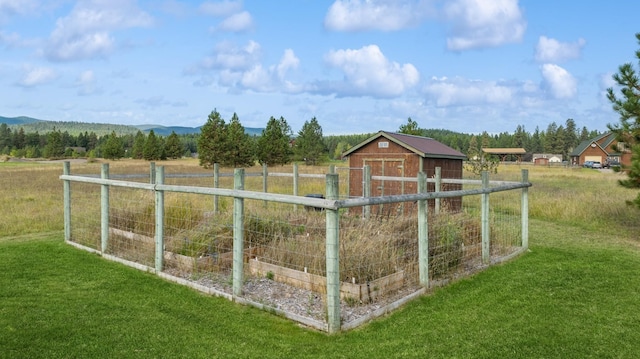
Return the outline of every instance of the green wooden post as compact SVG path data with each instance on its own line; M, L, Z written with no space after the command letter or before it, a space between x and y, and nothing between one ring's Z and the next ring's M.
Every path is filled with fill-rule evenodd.
M367 198L371 197L371 169L369 165L365 165L363 169L363 179L362 183L363 187L363 197ZM369 219L371 212L371 206L367 205L363 207L363 215L365 219Z
M101 251L103 254L107 251L109 236L109 205L110 207L109 198L109 185L101 185ZM101 169L101 179L109 179L109 163L103 163Z
M263 191L264 193L268 193L268 168L266 162L262 167L263 187ZM264 204L265 209L268 205L268 201L265 200L264 203Z
M522 248L528 248L528 211L529 207L528 202L528 187L523 187L522 191L521 206L521 210L522 230L521 228L522 236ZM522 173L522 183L529 183L528 174L528 170L523 168Z
M330 174L334 174L336 173L335 164L330 164L329 167L329 172Z
M328 332L333 333L340 331L340 284L339 261L339 214L338 210L330 209L326 209L326 268L327 298ZM326 194L328 199L337 200L339 195L339 179L337 174L326 174Z
M65 241L71 241L71 188L69 180L63 180L63 189L64 211L64 235ZM70 162L66 160L63 164L63 175L70 175Z
M482 246L482 261L485 265L490 263L490 236L489 213L489 193L483 193L481 196L481 224ZM489 188L489 176L487 171L482 171L482 185L483 189Z
M164 191L162 190L155 189L155 262L155 270L160 273L163 269L164 251ZM155 174L155 184L161 185L164 184L164 166L157 166Z
M233 217L233 269L232 288L234 296L242 296L244 254L243 242L244 236L244 198L234 198ZM244 169L237 168L234 172L234 190L244 190L244 179L245 173Z
M213 167L214 183L214 188L219 188L219 165L218 163L214 163ZM219 213L219 199L218 195L214 195L213 198L213 202L214 209L213 209L215 214Z
M155 162L150 162L150 184L155 184L156 182L156 167Z
M429 260L428 215L428 209L427 200L418 200L418 225L419 275L420 284L427 288L429 287ZM418 172L418 193L422 194L427 192L427 175L423 172Z
M435 191L436 193L441 191L441 167L436 167L435 170ZM436 197L435 202L435 206L434 208L435 214L439 214L440 212L441 203L441 199Z
M299 173L298 164L294 162L293 167L293 194L294 196L298 196L299 184ZM293 208L294 212L297 211L298 207L295 203Z

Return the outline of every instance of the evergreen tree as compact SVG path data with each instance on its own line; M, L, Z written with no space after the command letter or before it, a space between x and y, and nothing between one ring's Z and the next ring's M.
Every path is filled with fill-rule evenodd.
M27 141L26 135L24 129L21 127L18 131L14 131L12 144L14 148L20 149L24 149L26 147Z
M58 130L50 132L47 136L47 141L46 145L44 149L44 156L48 158L59 158L63 156L65 151L65 147L62 141L62 133Z
M153 130L151 130L145 142L143 150L143 158L148 161L158 160L162 159L163 150L162 149L161 143L158 138L155 134Z
M282 117L278 120L273 117L271 117L257 142L257 158L260 164L267 164L272 166L279 165L283 165L291 162L292 151L290 143L291 135L291 129L286 120Z
M109 159L114 160L124 157L125 152L123 144L121 139L116 134L114 130L102 146L102 154L105 159Z
M574 120L570 118L565 121L564 145L564 151L563 153L565 161L569 159L569 154L577 147L579 143L578 134L577 128Z
M326 154L326 149L323 140L322 128L314 116L310 121L305 121L302 128L299 132L295 141L294 152L297 158L305 161L305 164L310 165L316 165L320 159L322 155Z
M170 135L167 137L165 147L164 145L166 157L174 159L181 158L184 153L184 149L177 134L173 130Z
M225 122L215 108L208 117L207 122L201 128L201 133L197 143L198 154L200 165L206 168L210 168L216 163L221 163L225 160L227 146L226 127Z
M2 123L1 125L0 123L0 153L7 154L9 154L13 146L12 140L13 138L11 129L10 129L6 123Z
M131 150L131 158L136 159L143 159L144 157L144 148L146 140L145 134L141 131L139 129L134 138L134 141Z
M222 164L225 166L231 166L235 168L244 167L251 167L254 163L253 144L249 135L245 131L244 127L242 126L236 113L234 113L226 129L227 135L226 137L228 146L225 158Z
M419 128L418 124L409 117L407 123L400 126L399 129L399 133L405 134L412 135L422 136L423 131Z
M618 112L620 116L620 123L616 124L610 124L609 128L616 136L617 140L625 145L631 152L631 165L627 169L627 179L619 181L622 186L629 188L640 188L640 78L631 63L627 63L620 66L618 73L614 74L613 78L620 88L620 94L616 94L612 88L607 89L608 98L612 104L614 111ZM633 204L640 209L640 192L636 198L628 203ZM635 53L637 60L640 60L640 49ZM635 35L640 45L640 32Z
M474 159L478 158L479 154L479 150L478 146L477 137L474 135L472 135L470 140L469 142L469 146L467 151L467 155L468 159Z

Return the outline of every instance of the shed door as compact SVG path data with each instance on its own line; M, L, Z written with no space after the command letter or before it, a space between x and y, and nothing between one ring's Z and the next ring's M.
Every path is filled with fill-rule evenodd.
M384 158L386 159L365 159L363 163L365 165L369 165L371 169L371 176L400 177L404 177L404 159ZM371 184L371 196L379 196L404 194L404 182L397 180L372 179ZM398 207L394 204L385 206L383 205L377 206L373 206L372 213L384 214L386 210L389 211L393 208Z

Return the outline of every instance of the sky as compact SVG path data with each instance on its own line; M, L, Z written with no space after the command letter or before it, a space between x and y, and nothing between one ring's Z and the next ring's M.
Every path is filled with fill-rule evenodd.
M513 133L519 124L529 132L573 119L578 127L602 131L620 119L605 96L607 88L616 86L611 77L623 63L638 64L635 53L639 46L635 38L640 2L623 0L598 1L516 0L257 0L235 1L119 0L0 0L0 117L27 116L50 121L70 121L137 125L148 124L195 127L203 125L212 111L217 110L228 123L235 112L244 127L265 127L270 117L284 117L295 133L315 116L325 135L373 133L380 130L396 131L411 118L425 129L443 129L465 133Z

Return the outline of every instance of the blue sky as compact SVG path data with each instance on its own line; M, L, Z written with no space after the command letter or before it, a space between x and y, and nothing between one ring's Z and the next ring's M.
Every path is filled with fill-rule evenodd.
M244 127L264 127L271 116L283 116L296 133L305 122L316 116L326 135L395 131L411 117L423 128L436 128L468 133L515 131L516 125L524 125L527 131L545 130L551 121L561 125L569 118L591 130L606 130L606 124L619 122L605 96L606 88L614 86L611 77L621 63L635 62L634 53L639 46L635 41L640 1L461 0L340 0L336 1L302 0L241 1L111 0L68 1L60 0L0 0L0 116L27 116L48 120L197 127L205 123L209 113L216 108L227 122L235 111Z

